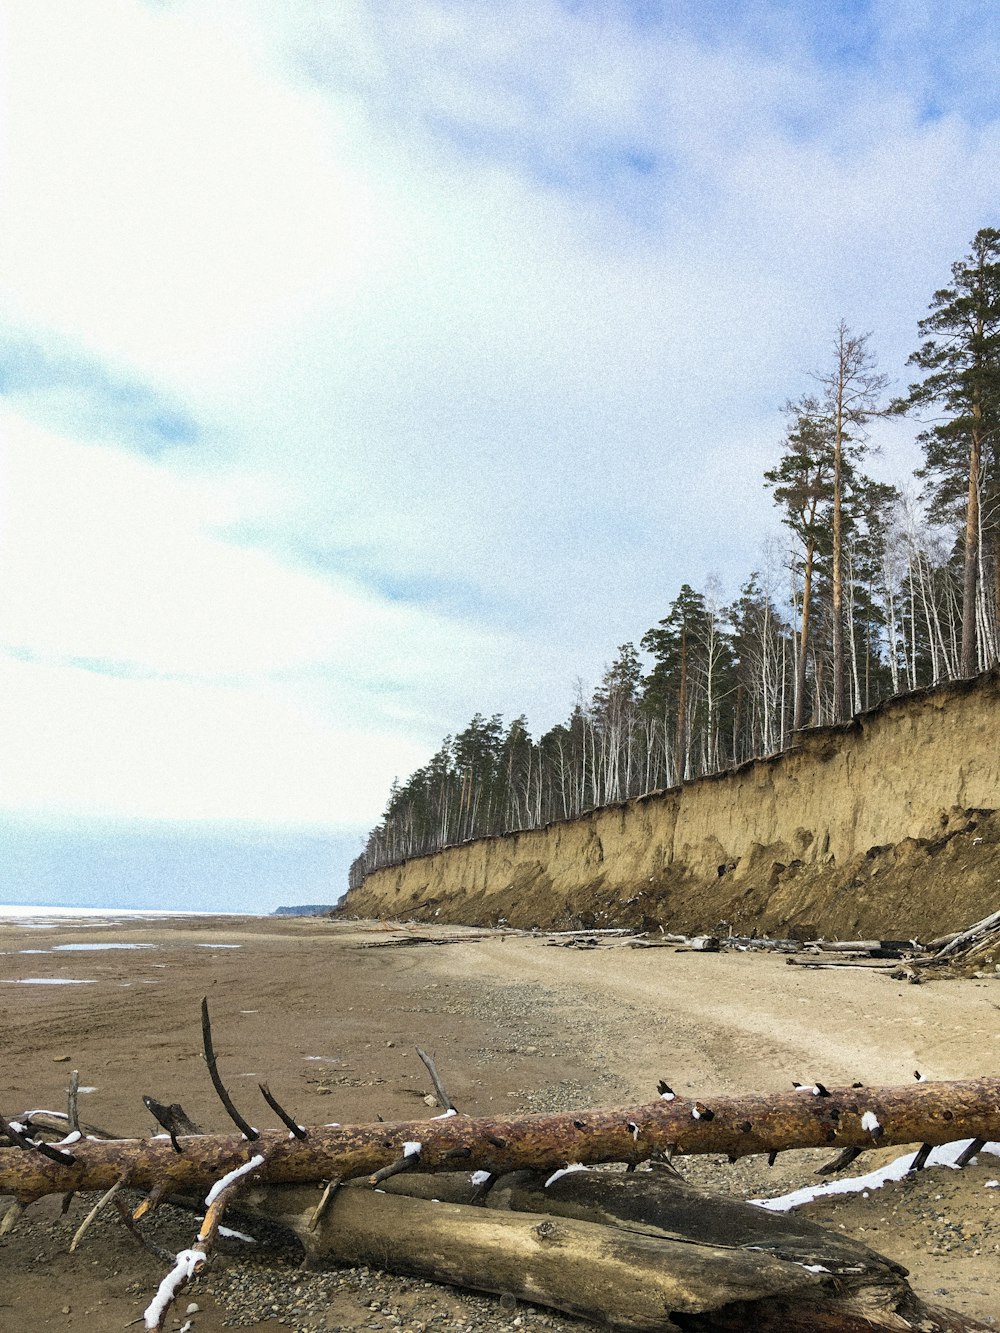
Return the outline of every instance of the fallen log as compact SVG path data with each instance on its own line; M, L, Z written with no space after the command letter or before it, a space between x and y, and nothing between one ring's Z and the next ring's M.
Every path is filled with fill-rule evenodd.
M945 958L958 952L968 945L989 932L1000 927L1000 910L993 913L954 936L938 950L936 957Z
M252 1142L243 1135L163 1135L153 1139L66 1139L52 1149L59 1160L21 1147L0 1148L0 1192L27 1204L47 1194L109 1189L126 1171L134 1188L172 1193L204 1192L216 1179L260 1154L267 1159L260 1178L272 1184L365 1177L404 1160L408 1171L431 1172L468 1167L497 1175L520 1169L553 1170L571 1163L623 1162L630 1165L668 1154L718 1153L734 1157L812 1147L865 1147L926 1142L935 1145L963 1138L1000 1139L1000 1077L952 1082L924 1082L893 1088L804 1088L793 1092L701 1100L678 1096L668 1089L652 1104L556 1114L476 1118L450 1113L429 1121L305 1127L302 1138L286 1129L256 1131Z
M765 1255L783 1262L787 1271L807 1271L821 1280L808 1289L789 1287L756 1297L751 1308L744 1300L741 1325L722 1303L706 1326L716 1329L735 1327L770 1333L808 1333L819 1328L829 1330L918 1328L930 1332L976 1327L950 1312L925 1306L908 1287L906 1268L861 1244L800 1217L771 1213L741 1201L707 1194L660 1170L639 1173L573 1172L546 1183L540 1177L514 1176L501 1181L488 1198L489 1205L534 1212L540 1209L617 1227L650 1229L695 1246L728 1246L743 1254Z
M792 1094L719 1099L711 1105L678 1096L662 1081L659 1100L649 1105L553 1115L477 1119L457 1114L427 1053L419 1052L447 1109L432 1121L304 1128L261 1083L260 1092L285 1129L260 1131L238 1112L218 1072L206 1001L201 1008L205 1056L216 1093L241 1135L206 1135L176 1106L143 1099L167 1133L148 1140L101 1139L76 1129L55 1143L43 1139L35 1117L63 1127L75 1118L71 1084L69 1115L33 1112L0 1126L10 1146L0 1148L0 1193L14 1195L0 1228L6 1234L29 1203L46 1194L102 1190L102 1196L73 1238L78 1243L102 1208L112 1204L141 1242L151 1244L135 1224L163 1199L204 1196L206 1212L193 1247L180 1251L144 1314L146 1328L160 1331L173 1300L210 1259L225 1210L262 1187L287 1199L298 1182L326 1182L312 1191L305 1227L314 1253L322 1246L324 1214L337 1207L339 1253L344 1261L369 1262L489 1290L507 1290L578 1313L624 1328L826 1330L853 1333L863 1328L911 1328L909 1295L883 1283L881 1301L893 1321L878 1321L878 1301L854 1306L846 1269L770 1253L767 1244L717 1244L717 1236L688 1224L671 1234L658 1217L639 1216L619 1216L605 1204L598 1217L565 1217L556 1206L570 1185L520 1202L529 1209L543 1204L546 1211L499 1219L462 1203L450 1219L436 1202L396 1211L372 1200L393 1197L357 1188L359 1177L374 1185L418 1173L442 1173L442 1188L457 1167L477 1169L476 1203L501 1173L544 1170L549 1188L582 1163L623 1162L632 1169L645 1159L667 1161L677 1153L726 1152L731 1157L837 1142L841 1150L917 1140L929 1145L967 1136L976 1144L1000 1136L1000 1079L882 1089L827 1089L821 1084L798 1086ZM922 1310L920 1328L933 1333L980 1327ZM118 1193L129 1185L149 1193L131 1214ZM801 1312L814 1306L830 1272L839 1306L824 1297L805 1323ZM846 1267L869 1276L886 1261L870 1263ZM623 1281L629 1289L613 1310L607 1304ZM373 1207L389 1225L381 1229L368 1217ZM367 1206L356 1226L344 1218ZM869 1296L879 1285L874 1279L863 1284ZM518 1210L514 1189L507 1204Z
M817 1276L766 1254L735 1251L726 1247L688 1243L570 1218L522 1212L518 1214L355 1189L341 1189L331 1203L320 1227L310 1232L308 1223L317 1201L314 1189L284 1188L248 1191L240 1205L290 1228L300 1238L313 1262L379 1266L397 1272L535 1302L621 1329L656 1331L677 1327L671 1316L705 1314L733 1301L754 1301L777 1292L794 1296L819 1284Z
M818 970L840 968L852 968L875 972L893 972L898 970L896 963L886 963L859 958L853 960L842 958L831 958L822 960L815 958L806 960L795 957L788 957L785 962L790 966L795 966L813 970Z
M319 1190L308 1187L253 1187L241 1198L240 1211L286 1226L300 1238L311 1265L362 1264L532 1301L620 1329L756 1329L766 1333L842 1333L918 1329L926 1333L971 1333L986 1326L922 1304L905 1281L906 1269L862 1245L800 1218L770 1213L748 1204L701 1193L661 1170L628 1174L601 1172L558 1173L558 1180L526 1172L502 1178L490 1192L485 1209L468 1206L475 1190L468 1175L394 1179L384 1193L342 1188L317 1227L314 1221Z

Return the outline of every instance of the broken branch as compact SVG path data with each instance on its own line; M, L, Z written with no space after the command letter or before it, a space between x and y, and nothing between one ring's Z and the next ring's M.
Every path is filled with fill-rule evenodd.
M238 1112L218 1072L216 1057L214 1052L207 998L202 999L201 1013L202 1017L202 1029L205 1057L213 1085L228 1114L247 1140L254 1141L259 1137L258 1131L248 1124Z

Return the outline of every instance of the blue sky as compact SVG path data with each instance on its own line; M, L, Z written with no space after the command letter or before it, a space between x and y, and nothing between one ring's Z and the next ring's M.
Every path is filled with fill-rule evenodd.
M780 451L783 402L807 389L840 320L866 332L898 388L927 302L978 228L998 218L1000 19L991 3L655 3L651 0L284 0L39 0L31 5L2 3L0 171L0 833L0 900L143 903L184 882L207 905L267 910L279 901L314 900L326 864L331 899L396 775L409 772L475 711L527 714L536 733L566 713L578 677L591 687L614 650L661 618L681 582L715 578L733 595L777 527L760 476ZM916 463L912 424L882 429L879 474L899 479Z

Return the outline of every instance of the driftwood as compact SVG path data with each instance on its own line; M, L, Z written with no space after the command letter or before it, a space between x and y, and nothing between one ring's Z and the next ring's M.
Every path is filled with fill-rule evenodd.
M991 914L962 931L949 934L930 942L924 957L909 959L910 974L905 979L914 980L922 973L938 970L946 974L957 975L967 974L984 965L988 968L991 962L1000 973L1000 911ZM897 975L902 979L905 970L900 969Z
M939 952L938 956L942 958L957 953L965 947L976 942L983 936L1000 928L1000 911L997 911L957 935L943 945Z
M985 1325L921 1303L907 1284L905 1268L860 1244L809 1222L697 1191L662 1169L626 1174L597 1171L560 1173L557 1180L528 1172L503 1177L489 1193L485 1209L470 1207L475 1191L468 1175L396 1178L379 1194L352 1187L340 1190L318 1226L313 1225L319 1190L308 1187L252 1187L239 1201L240 1212L280 1223L299 1236L311 1264L374 1264L398 1272L533 1301L620 1329L755 1329L767 1333L855 1333L859 1331L920 1329L927 1333L968 1333Z
M275 1190L251 1190L242 1205L296 1231L314 1262L377 1264L395 1271L539 1303L623 1329L654 1330L677 1327L671 1315L707 1314L735 1301L752 1302L780 1293L795 1298L817 1285L817 1278L799 1266L786 1264L769 1255L668 1238L636 1228L628 1229L557 1215L550 1209L513 1212L350 1189L339 1190L317 1231L310 1233L308 1220L315 1204L315 1190L282 1188Z
M898 970L895 963L882 963L875 961L864 961L860 958L855 959L831 958L821 960L816 958L808 959L802 959L795 957L790 957L786 959L787 965L816 970L839 968L851 968L874 972L894 972Z
M143 1099L167 1132L152 1139L103 1138L86 1127L64 1134L75 1112L71 1090L68 1116L31 1112L0 1124L0 1192L14 1197L0 1228L10 1232L28 1203L46 1195L101 1190L102 1195L72 1240L77 1245L100 1210L113 1203L129 1229L148 1245L136 1223L161 1201L204 1198L205 1215L193 1246L179 1253L144 1315L146 1329L160 1330L171 1303L210 1258L226 1209L258 1209L296 1230L312 1259L372 1263L444 1281L518 1295L623 1328L810 1330L919 1329L937 1333L983 1327L918 1305L896 1266L837 1237L818 1236L741 1205L686 1192L663 1167L637 1172L635 1166L685 1153L725 1153L731 1157L836 1143L840 1160L873 1144L940 1143L969 1137L969 1154L1000 1135L1000 1078L879 1089L797 1086L793 1093L713 1099L711 1104L677 1095L662 1081L658 1101L641 1106L508 1118L463 1116L454 1109L429 1056L419 1051L447 1110L430 1121L303 1127L261 1083L259 1091L285 1128L259 1131L234 1106L216 1065L206 1004L202 1006L205 1055L216 1091L240 1134L201 1134L178 1105ZM627 1172L582 1174L576 1165L624 1162ZM119 1193L127 1187L147 1193L131 1214ZM425 1197L443 1198L459 1179L457 1203L432 1203ZM422 1200L370 1189L382 1187L425 1196ZM64 1137L48 1143L53 1124ZM486 1196L494 1208L474 1208Z
M927 1142L936 1145L962 1138L1000 1139L1000 1077L954 1082L925 1082L894 1088L852 1088L712 1099L709 1103L668 1093L651 1104L560 1114L473 1118L452 1113L436 1120L310 1127L301 1139L284 1130L261 1130L251 1142L241 1134L177 1136L178 1152L168 1135L146 1140L100 1140L85 1138L53 1148L58 1160L16 1147L0 1149L0 1191L27 1203L48 1194L108 1189L126 1170L135 1188L187 1193L204 1190L225 1173L261 1154L260 1178L272 1184L367 1176L411 1156L407 1171L453 1170L457 1165L499 1174L521 1169L554 1170L569 1163L623 1162L632 1165L664 1154L720 1153L735 1157L810 1147L864 1147Z

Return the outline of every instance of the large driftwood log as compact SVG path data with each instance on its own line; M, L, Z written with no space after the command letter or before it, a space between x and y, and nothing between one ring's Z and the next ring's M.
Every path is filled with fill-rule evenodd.
M299 1237L312 1263L360 1263L533 1301L621 1329L757 1329L764 1333L843 1333L919 1329L926 1333L967 1333L985 1326L919 1302L905 1280L906 1269L860 1244L809 1222L696 1191L665 1171L626 1174L603 1171L563 1173L546 1186L546 1177L522 1172L501 1179L490 1192L485 1209L468 1207L475 1190L468 1176L398 1177L385 1185L386 1193L344 1187L317 1224L318 1189L304 1186L251 1187L240 1199L239 1210L283 1224Z
M255 1178L269 1184L356 1178L389 1168L428 1172L466 1168L501 1174L520 1169L553 1170L570 1163L638 1162L669 1154L723 1153L733 1157L811 1147L864 1147L916 1143L939 1144L963 1138L1000 1140L1000 1077L951 1082L925 1082L894 1088L801 1088L791 1093L712 1099L711 1104L667 1093L655 1103L639 1106L512 1118L448 1115L433 1120L308 1128L302 1138L287 1130L264 1130L252 1142L240 1135L167 1136L143 1140L99 1140L86 1137L62 1143L50 1157L23 1147L0 1148L0 1191L26 1204L47 1194L108 1189L125 1174L132 1187L167 1194L204 1192L218 1178L260 1156Z
M295 1230L315 1261L371 1265L450 1284L528 1300L624 1329L652 1331L677 1327L670 1316L705 1314L735 1300L751 1302L781 1292L793 1297L819 1284L817 1276L773 1257L709 1245L697 1245L566 1217L499 1211L357 1189L339 1190L317 1231L308 1230L317 1195L307 1187L250 1190L240 1203Z

